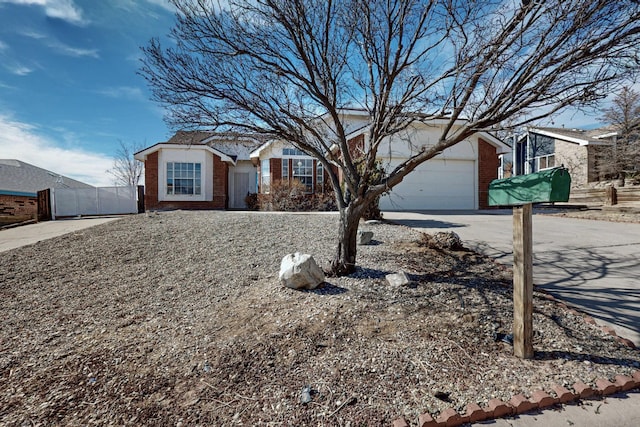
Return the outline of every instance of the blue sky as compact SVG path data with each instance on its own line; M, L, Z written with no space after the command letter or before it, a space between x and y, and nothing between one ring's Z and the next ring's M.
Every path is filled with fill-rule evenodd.
M171 134L162 119L163 111L149 99L149 91L143 78L135 73L139 67L140 48L152 37L166 35L174 21L173 8L164 0L0 0L0 158L15 158L96 185L111 185L112 179L105 171L111 167L119 142L149 145L166 140Z
M149 99L149 91L143 78L135 73L139 67L140 48L155 36L166 36L174 22L174 10L166 0L0 0L0 158L20 160L95 185L112 185L112 179L106 172L111 166L120 142L148 146L172 136L162 119L163 110ZM565 122L573 127L594 127L595 118L565 113L546 124L559 126Z

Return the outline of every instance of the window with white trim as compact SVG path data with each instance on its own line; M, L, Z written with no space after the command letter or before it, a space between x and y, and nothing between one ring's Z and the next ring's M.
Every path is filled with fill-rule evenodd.
M313 192L313 159L293 159L293 169L292 178L296 179L300 182L306 186L307 192Z
M201 163L193 163L167 162L166 167L166 181L167 195L199 195L202 193L201 180Z
M261 162L261 168L260 172L261 180L261 193L268 193L270 189L271 178L270 171L270 164L269 159L263 159Z
M547 136L531 133L527 139L527 163L525 169L525 173L532 173L540 170L552 168L555 166L555 139Z
M534 159L536 163L536 170L540 170L549 169L555 167L555 155L553 154L548 154L550 155L546 155L535 157Z
M301 150L297 148L293 147L294 148L283 148L283 156L306 156L306 153L305 153Z
M283 158L282 161L282 179L284 180L288 180L289 178L289 159L287 158Z

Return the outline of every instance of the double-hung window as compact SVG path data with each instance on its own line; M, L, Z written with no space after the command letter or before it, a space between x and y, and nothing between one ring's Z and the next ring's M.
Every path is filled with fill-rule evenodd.
M167 162L166 178L167 190L167 195L200 195L202 191L201 182L201 163L189 163Z
M313 192L313 159L293 159L293 169L292 178L297 180L303 184L306 188L307 192Z

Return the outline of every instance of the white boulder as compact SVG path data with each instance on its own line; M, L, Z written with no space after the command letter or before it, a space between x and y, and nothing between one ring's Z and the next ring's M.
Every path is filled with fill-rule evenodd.
M396 273L386 275L385 278L389 285L393 287L397 287L410 286L412 282L408 276L404 271L401 270Z
M294 289L313 289L325 281L325 275L312 256L308 254L301 254L297 252L296 253L287 255L282 259L279 274L279 278L282 285Z

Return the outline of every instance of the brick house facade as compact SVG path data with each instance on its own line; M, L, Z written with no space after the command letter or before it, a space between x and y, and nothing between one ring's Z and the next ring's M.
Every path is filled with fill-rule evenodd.
M261 141L256 138L239 135L227 135L203 132L190 133L182 131L167 142L157 144L135 154L135 158L145 162L145 205L147 209L221 209L248 208L244 203L250 193L257 193L260 201L263 194L270 193L271 186L279 182L297 180L305 186L308 194L332 191L329 176L322 163L285 141L275 140ZM381 198L381 209L486 209L489 182L498 177L499 155L509 151L509 147L494 136L485 132L478 132L460 143L445 150L432 159L420 165ZM447 121L427 123L418 123L407 129L408 134L389 137L382 142L378 152L380 165L389 172L420 150L438 140L441 131L447 126ZM362 125L362 113L357 113L348 136L348 145L353 157L357 158L367 150L368 125ZM340 171L334 166L338 180L343 180ZM350 123L346 113L345 124Z
M145 163L145 209L150 210L189 209L200 210L210 209L219 210L247 208L245 202L247 194L256 192L256 171L248 156L249 152L261 143L250 136L231 134L219 134L207 132L179 132L167 142L159 143L140 151L134 155L136 159Z
M145 209L150 210L170 210L174 209L209 210L223 210L229 208L228 201L228 166L219 156L213 155L213 173L209 183L213 190L213 197L209 200L159 200L158 192L159 188L159 152L154 152L149 154L145 163Z

